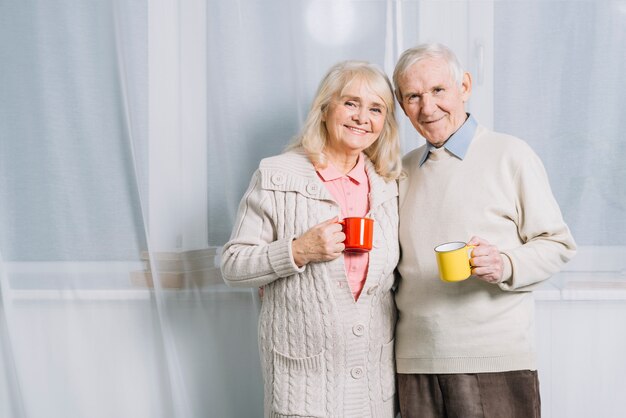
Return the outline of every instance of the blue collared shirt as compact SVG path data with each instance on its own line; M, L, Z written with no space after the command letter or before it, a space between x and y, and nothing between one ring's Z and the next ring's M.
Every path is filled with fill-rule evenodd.
M470 113L462 126L444 143L443 147L458 158L462 160L464 158L470 143L475 133L477 126L477 122ZM428 142L426 144L426 149L420 160L419 165L420 167L426 161L430 153L431 149L436 148Z

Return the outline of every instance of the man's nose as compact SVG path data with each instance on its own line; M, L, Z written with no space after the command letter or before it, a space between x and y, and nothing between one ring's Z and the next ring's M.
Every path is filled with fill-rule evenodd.
M435 100L428 94L424 94L421 99L421 112L425 114L432 114L436 108L435 104Z

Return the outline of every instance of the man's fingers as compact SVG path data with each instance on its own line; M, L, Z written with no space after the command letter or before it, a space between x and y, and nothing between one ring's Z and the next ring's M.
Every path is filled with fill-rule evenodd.
M488 241L480 237L476 236L472 236L468 242L466 243L469 245L479 246L486 245L490 245Z

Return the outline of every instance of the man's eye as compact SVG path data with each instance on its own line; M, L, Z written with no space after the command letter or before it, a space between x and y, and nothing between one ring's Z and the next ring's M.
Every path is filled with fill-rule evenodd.
M433 92L435 93L433 94L439 94L445 91L444 90L443 88L435 88Z
M409 103L414 103L418 101L419 101L420 96L416 94L412 94L408 96L408 99Z

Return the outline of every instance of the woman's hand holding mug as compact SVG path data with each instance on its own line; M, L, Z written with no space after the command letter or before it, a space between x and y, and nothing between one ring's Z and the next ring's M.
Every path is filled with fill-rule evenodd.
M342 227L336 216L332 218L314 226L292 242L292 250L294 261L299 268L311 262L329 261L338 258L345 249L344 242L346 236L342 231Z

